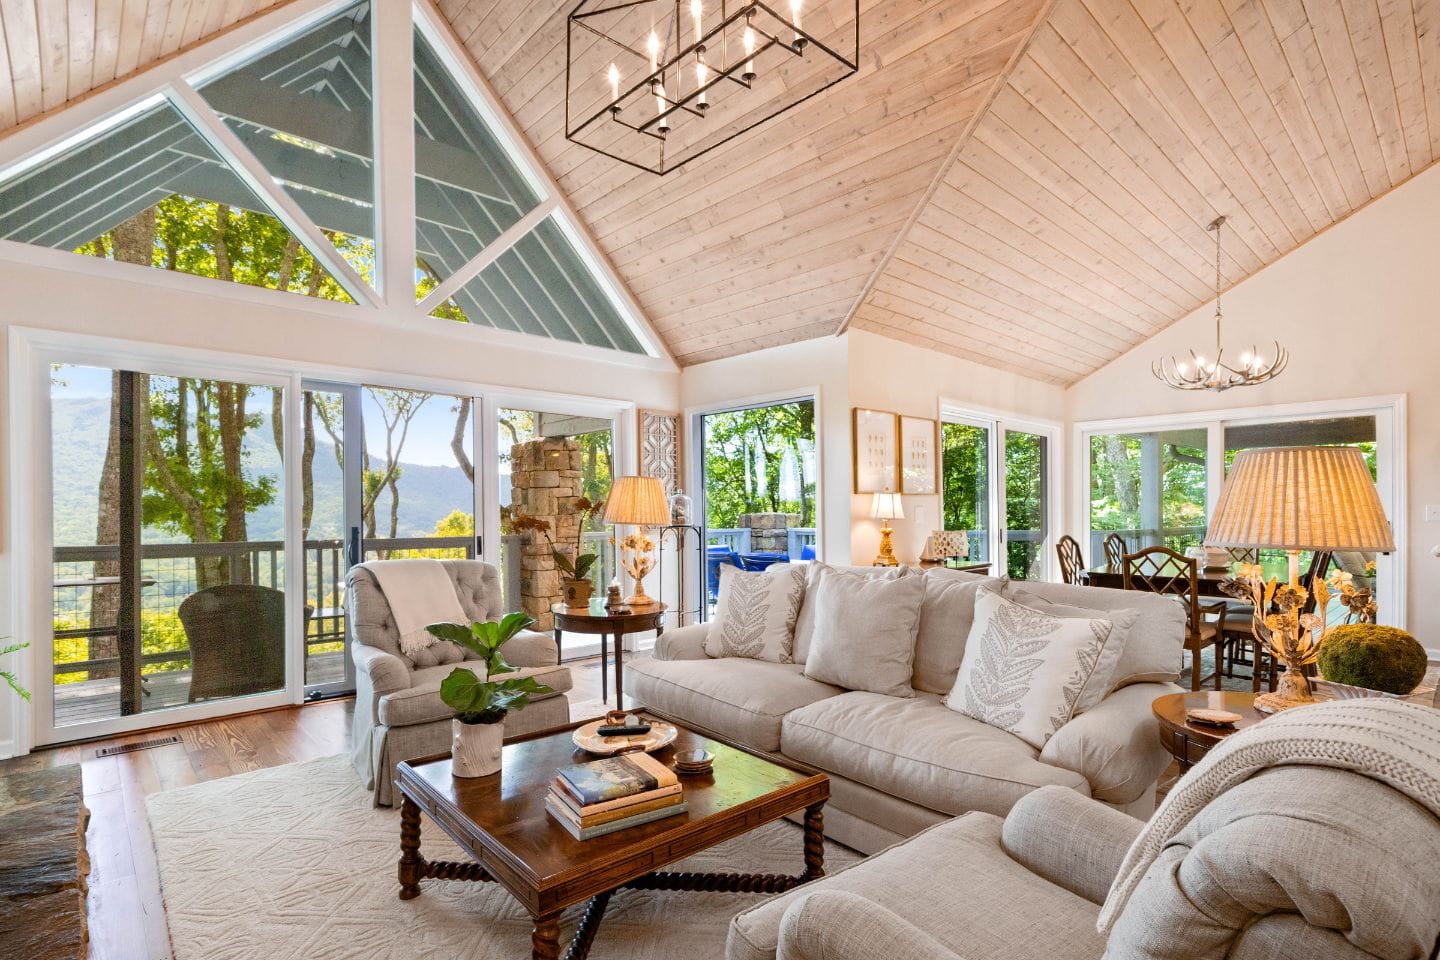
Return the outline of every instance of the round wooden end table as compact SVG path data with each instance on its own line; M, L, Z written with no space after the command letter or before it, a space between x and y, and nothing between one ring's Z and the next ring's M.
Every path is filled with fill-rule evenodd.
M614 674L618 708L623 709L623 639L625 634L654 630L658 636L664 632L664 616L668 608L665 604L659 602L645 606L628 607L629 613L590 614L588 607L571 607L559 602L551 607L557 658L560 652L562 631L601 636L601 652L602 703L608 701L608 661L607 640L614 637Z
M1212 691L1169 694L1158 698L1151 705L1157 719L1161 742L1176 760L1182 774L1201 759L1215 746L1233 733L1258 723L1267 716L1254 708L1255 693ZM1205 708L1229 711L1243 717L1232 727L1217 727L1187 720L1187 710Z

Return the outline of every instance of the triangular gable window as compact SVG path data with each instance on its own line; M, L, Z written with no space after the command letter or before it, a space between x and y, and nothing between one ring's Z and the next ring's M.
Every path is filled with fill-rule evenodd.
M169 270L348 302L352 300L308 250L169 103L161 102L0 185L0 237Z
M376 35L370 2L361 2L299 26L250 50L225 50L212 67L170 78L163 94L0 174L0 238L400 313L416 309L432 317L630 353L658 355L653 339L547 179L538 171L459 48L424 8L415 8L413 37ZM414 109L415 301L377 293L377 266L387 254L378 206L385 203L375 147L375 44L406 43L413 68ZM389 227L390 245L408 247ZM403 182L396 170L383 183Z

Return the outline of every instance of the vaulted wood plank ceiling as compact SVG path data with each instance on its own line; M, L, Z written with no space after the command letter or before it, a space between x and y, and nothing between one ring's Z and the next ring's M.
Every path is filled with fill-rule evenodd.
M61 106L102 85L165 58L283 0L0 0L0 131Z
M1212 298L1214 239L1204 227L1216 214L1228 214L1223 262L1223 284L1235 284L1440 158L1440 2L1431 0L1141 0L1058 0L988 110L855 313L855 326L1061 383L1075 380Z
M1211 297L1213 240L1203 227L1217 213L1229 214L1223 281L1236 283L1440 158L1440 0L862 0L862 72L822 96L664 179L621 167L563 139L565 23L571 0L439 0L441 8L681 362L691 363L834 333L848 324L1061 384L1074 382ZM278 0L0 0L0 132L216 32ZM847 17L845 0L806 0L837 20Z

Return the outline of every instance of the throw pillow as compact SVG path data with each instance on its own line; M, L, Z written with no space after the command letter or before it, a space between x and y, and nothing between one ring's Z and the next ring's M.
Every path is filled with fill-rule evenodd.
M1042 748L1047 740L1076 714L1078 705L1093 698L1093 689L1107 691L1110 677L1101 673L1106 668L1113 671L1117 655L1105 655L1114 631L1110 620L1058 618L1005 599L993 591L983 591L976 599L974 621L954 687L945 702L951 709L1013 734L1036 748Z
M815 560L804 567L808 573L806 593L796 624L793 643L794 662L805 663L816 631L817 607L812 601L821 576L825 571L836 571L869 579L888 580L909 576L914 572L904 565L896 567L836 567Z
M805 572L803 568L787 567L774 571L746 572L729 565L722 565L714 623L706 634L705 652L713 658L732 657L756 659L784 663L793 663L792 647L795 622L805 591Z
M934 576L928 572L921 578L924 588L914 655L912 685L916 690L943 695L952 688L961 663L973 620L975 599L981 589L999 590L1003 582L998 578L980 577L961 579Z
M924 579L917 577L879 579L829 569L822 572L807 605L814 603L816 616L815 633L803 671L807 677L855 691L866 691L893 697L914 697L911 680L920 610L924 595Z
M1057 602L1097 612L1106 619L1114 609L1134 609L1138 615L1136 622L1128 632L1120 660L1110 684L1112 691L1133 683L1150 682L1174 682L1179 674L1185 630L1185 613L1174 597L1143 592L1053 583L1027 583L1012 580L1005 588L1003 596L1021 602L1034 598L1053 603Z
M1086 686L1085 694L1077 704L1073 715L1079 715L1097 704L1114 689L1119 667L1124 657L1129 637L1139 618L1139 611L1132 609L1114 609L1106 611L1055 603L1033 594L1018 594L1010 599L1032 609L1054 616L1068 619L1110 621L1112 625L1112 634L1102 653L1102 662L1097 665L1096 675L1111 678L1103 687L1097 683Z

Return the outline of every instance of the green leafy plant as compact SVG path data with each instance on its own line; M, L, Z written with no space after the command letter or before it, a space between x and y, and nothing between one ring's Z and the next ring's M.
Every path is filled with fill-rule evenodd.
M514 677L497 681L492 677L517 671L505 659L500 649L518 633L534 624L535 620L527 614L516 612L507 615L499 621L481 621L468 625L456 623L438 623L427 626L427 631L438 638L450 641L477 655L485 667L485 679L481 679L474 670L458 667L442 681L440 693L443 702L455 711L457 719L468 724L501 722L509 710L524 709L531 696L551 693L552 689L529 677Z
M512 518L512 529L516 532L538 532L545 536L550 545L552 558L557 568L569 579L586 581L592 568L599 558L599 554L594 552L580 552L584 532L589 528L594 518L604 509L605 499L592 500L586 497L580 497L561 507L562 513L578 515L572 545L557 546L550 532L551 526L548 521L517 512Z
M12 671L0 670L0 676L13 691L25 700L30 700L30 693L19 682ZM29 643L19 643L0 647L0 658L29 647Z
M1412 635L1396 628L1364 623L1341 625L1331 631L1320 648L1318 663L1322 676L1327 680L1400 695L1408 694L1423 680L1427 667L1426 651Z

